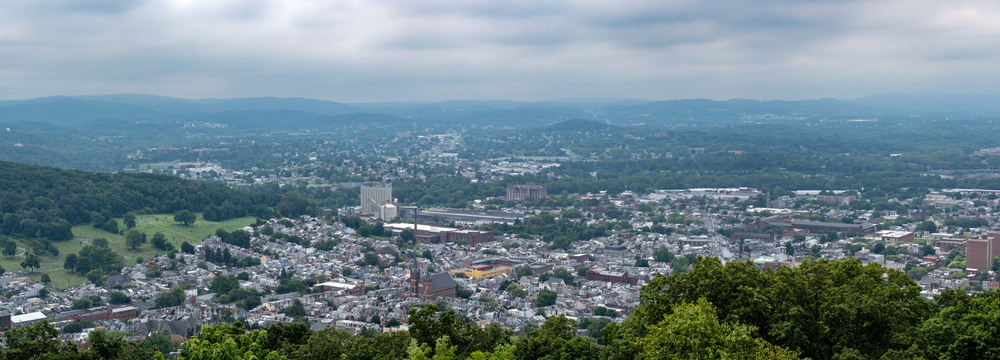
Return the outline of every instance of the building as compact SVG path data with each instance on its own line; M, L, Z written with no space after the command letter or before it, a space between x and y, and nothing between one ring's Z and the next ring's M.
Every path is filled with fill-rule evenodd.
M457 284L448 273L439 273L424 277L419 269L414 268L410 270L410 295L426 299L434 299L440 297L457 297Z
M379 206L379 218L385 220L389 220L395 218L399 216L398 208L393 204L390 203Z
M966 269L975 269L979 271L987 271L992 269L993 261L994 257L1000 257L1000 233L992 233L983 235L978 238L970 239L966 243Z
M622 273L616 272L596 270L589 270L586 274L586 279L593 281L605 281L615 283L625 283L633 285L637 284L639 278L630 277L627 271Z
M848 205L853 201L857 200L856 196L846 195L817 195L816 200L819 201L831 203L841 205Z
M507 187L507 194L505 199L509 201L520 201L541 199L547 197L546 189L542 186L534 185L512 185Z
M116 320L124 322L136 318L138 315L138 309L131 306L123 306L125 307L113 308L109 307L103 308L91 309L81 314L69 316L69 320L76 322L83 321L97 321Z
M788 230L800 230L810 234L820 234L830 232L846 233L865 234L874 234L875 226L870 223L840 223L805 220L797 220L785 217L775 216L764 220L747 227L760 230L767 225L774 225L782 227Z
M12 316L10 313L4 313L0 314L0 329L6 329L20 327L29 325L43 321L48 317L41 312L34 312L30 313Z
M494 236L492 232L488 231L474 230L467 230L445 227L425 225L421 224L417 225L405 223L391 223L384 224L384 228L389 229L395 233L400 233L406 230L414 231L415 238L418 243L440 243L465 241L469 245L474 245L494 240Z
M392 199L391 190L391 185L378 184L376 185L365 185L361 186L360 201L360 213L367 214L378 215L380 214L381 206L390 203Z
M452 275L463 274L471 278L482 279L495 277L513 272L513 268L501 266L502 267L495 267L492 265L481 265L475 266L476 265L465 268L451 270Z
M882 241L895 242L906 242L911 243L914 239L914 232L904 231L884 230L882 231L878 231L875 235L879 236Z

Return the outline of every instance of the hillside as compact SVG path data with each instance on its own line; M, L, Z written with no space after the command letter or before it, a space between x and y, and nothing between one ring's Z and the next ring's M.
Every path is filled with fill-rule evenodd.
M172 213L182 210L197 212L211 206L220 207L217 219L222 220L250 215L264 217L277 215L280 211L276 210L282 196L243 192L222 185L185 180L176 177L150 174L96 173L36 166L0 161L0 235L31 239L40 238L55 241L64 241L73 238L72 225L103 222L121 217L127 213ZM283 206L282 210L291 216L300 215L307 206Z

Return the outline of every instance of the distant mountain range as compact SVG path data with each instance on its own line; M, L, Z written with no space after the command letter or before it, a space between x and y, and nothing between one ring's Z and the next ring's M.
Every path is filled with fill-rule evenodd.
M331 101L300 98L283 98L189 99L137 94L90 96L58 96L16 101L0 101L0 123L42 123L60 126L93 127L96 121L104 125L170 120L224 123L233 128L320 126L327 124L349 125L357 114L366 114L363 119L378 115L381 121L396 122L443 122L463 124L526 127L542 126L572 119L583 119L621 125L672 123L698 123L722 121L763 121L781 119L870 117L874 115L937 112L958 112L1000 114L1000 97L988 95L914 94L893 93L876 95L845 101L833 99L790 101L763 101L738 99L723 101L697 99L644 102L640 100L535 102L497 101L464 101L372 103L348 104Z

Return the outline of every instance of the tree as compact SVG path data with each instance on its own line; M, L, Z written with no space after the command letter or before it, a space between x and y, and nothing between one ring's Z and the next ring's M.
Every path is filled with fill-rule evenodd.
M127 247L131 250L136 250L142 245L143 241L142 234L138 231L134 229L131 229L126 232L125 239L126 237L126 243Z
M100 269L93 269L86 273L86 278L96 286L103 286L106 279L102 270Z
M192 245L186 241L181 244L181 251L188 254L193 254L195 253L195 249L193 245ZM156 240L156 236L154 233L154 243ZM156 233L159 234L161 233Z
M160 232L156 232L153 236L151 240L151 245L155 248L163 250L168 250L167 247L168 243L166 238L164 234ZM192 254L193 252L193 246L192 248Z
M41 282L46 285L50 284L52 282L51 278L48 273L43 273L40 279Z
M76 254L72 253L71 253L66 256L66 257L64 261L64 269L71 270L73 270L76 266L77 261L78 259Z
M155 303L157 308L160 308L176 306L183 304L186 298L183 288L178 285L174 285L167 291L162 293L155 298Z
M937 225L932 221L929 220L921 222L915 228L916 231L924 231L929 233L933 233L937 231Z
M415 243L415 239L416 239L413 231L409 229L406 229L402 231L401 230L400 237L404 242L405 243Z
M544 307L556 304L557 295L555 292L547 289L542 289L536 296L534 303L535 307Z
M125 293L118 291L114 291L110 293L110 303L113 304L118 305L131 303L131 299Z
M92 240L92 244L95 246L101 247L108 248L109 246L108 240L105 238L96 238Z
M268 341L268 331L258 329L247 331L243 329L241 325L229 325L223 324L214 326L204 326L200 335L187 341L181 349L179 359L188 359L192 360L205 359L232 360L252 359L267 360L288 359L276 351L266 348Z
M650 359L799 359L795 352L770 344L763 340L753 337L756 329L751 326L741 324L735 325L720 322L712 305L700 298L697 303L685 303L675 307L674 312L650 329L648 336L638 339L638 343L645 351L646 357Z
M181 210L174 214L174 221L182 223L186 226L190 226L197 220L197 216L192 212L188 210Z
M7 359L33 359L43 357L54 358L56 353L60 350L61 341L58 337L58 332L47 320L26 326L11 328L4 331L3 340L6 349L3 352L3 357Z
M649 263L647 259L643 258L639 258L641 259L637 259L635 263L635 267L649 267Z
M296 298L291 306L288 307L281 310L280 312L292 317L301 316L306 316L307 314L302 303Z
M170 340L170 336L158 331L153 331L142 341L141 346L151 351L156 351L162 354L168 354L176 349L180 343Z
M757 335L769 343L801 351L803 357L822 358L850 349L861 351L864 357L878 358L890 350L904 351L918 341L913 335L931 312L930 304L920 296L920 287L900 271L887 269L873 262L863 266L859 259L806 261L796 268L783 266L767 271L757 270L750 261L722 263L717 258L700 258L690 273L654 277L641 293L643 306L641 311L632 313L637 328L656 324L682 304L696 302L702 298L713 305L719 318L731 323L740 323L754 327ZM640 329L624 336L638 336L645 331Z
M515 274L517 278L520 278L526 276L530 276L534 274L533 270L530 266L526 265L524 266L519 267L515 270Z
M21 268L30 269L30 271L34 271L34 269L40 267L40 260L38 256L34 253L30 253L20 264Z
M521 289L518 285L514 283L510 283L506 288L505 291L509 293L518 297L522 297L526 296L526 294L525 290Z
M658 262L668 263L674 260L674 255L669 249L664 246L662 246L653 251L653 256L654 260Z
M123 217L123 222L127 229L131 229L135 227L136 225L136 216L134 213L130 212L126 213Z
M74 299L73 305L73 309L85 309L89 308L93 305L92 300L88 297L83 297L75 300Z
M211 290L217 294L224 294L228 293L233 290L239 289L239 282L235 277L231 276L217 276L213 281L211 285Z
M7 239L4 243L4 248L3 252L5 256L11 257L15 255L17 250L17 244L15 241Z

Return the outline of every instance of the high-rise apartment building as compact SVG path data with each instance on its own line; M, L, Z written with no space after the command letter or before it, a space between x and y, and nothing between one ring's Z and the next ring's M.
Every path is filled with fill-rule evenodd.
M547 197L547 193L545 187L536 185L512 185L507 187L507 194L505 199L509 201L524 201L530 199L539 199Z

